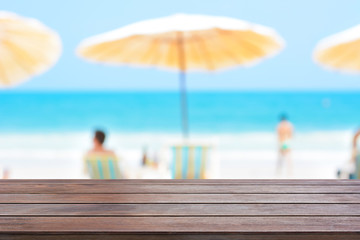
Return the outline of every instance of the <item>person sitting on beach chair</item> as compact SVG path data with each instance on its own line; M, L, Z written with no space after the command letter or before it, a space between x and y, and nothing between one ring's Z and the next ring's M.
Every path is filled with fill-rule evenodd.
M103 131L97 130L95 133L93 141L93 148L86 154L84 158L85 162L84 167L85 172L93 179L118 179L122 177L119 167L119 163L118 159L116 155L113 151L105 149L103 145L106 137L105 133Z

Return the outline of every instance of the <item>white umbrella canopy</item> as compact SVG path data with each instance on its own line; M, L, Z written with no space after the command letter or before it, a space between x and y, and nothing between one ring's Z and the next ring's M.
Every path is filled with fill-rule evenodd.
M360 24L354 27L334 35L328 37L320 41L316 47L314 51L313 57L315 61L327 68L349 73L360 73Z
M57 33L56 33L37 20L28 18L25 18L9 12L0 11L0 87L8 87L16 85L28 79L32 76L42 73L56 63L61 53L61 41Z
M184 138L188 136L187 102L186 95L185 73L191 71L210 71L232 67L253 65L263 58L274 55L284 47L284 41L276 32L270 28L227 17L217 17L198 15L177 14L168 17L139 22L102 34L83 40L77 49L77 54L91 61L116 65L150 66L180 71L180 81L182 109L182 124Z

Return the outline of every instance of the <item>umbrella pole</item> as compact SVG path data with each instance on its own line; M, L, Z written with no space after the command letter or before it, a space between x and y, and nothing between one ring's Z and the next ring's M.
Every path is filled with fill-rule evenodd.
M178 45L179 68L180 70L179 76L180 92L181 109L182 123L182 128L183 138L186 139L189 137L189 133L188 114L187 102L186 83L186 66L185 57L184 44L183 35L182 31L177 33Z
M186 83L186 76L185 72L181 71L179 77L180 89L181 93L180 94L181 106L182 124L183 138L186 139L189 137L188 115L187 102Z

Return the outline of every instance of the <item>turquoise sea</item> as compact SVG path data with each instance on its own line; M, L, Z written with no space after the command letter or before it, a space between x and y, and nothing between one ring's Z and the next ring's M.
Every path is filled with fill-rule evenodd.
M57 92L39 93L18 93L2 91L0 95L0 132L57 132L90 131L97 127L110 131L133 132L180 132L180 125L179 92L73 92L61 93ZM297 130L307 131L322 130L352 130L360 126L360 92L189 92L189 103L190 131L198 133L229 133L253 131L273 131L277 123L279 114L286 113L294 124Z

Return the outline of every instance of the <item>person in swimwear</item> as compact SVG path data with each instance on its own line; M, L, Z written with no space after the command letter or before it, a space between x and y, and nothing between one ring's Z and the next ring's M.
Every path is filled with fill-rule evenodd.
M287 162L288 175L290 176L292 172L291 159L291 141L293 137L294 128L293 126L284 113L280 117L280 121L277 127L278 145L279 157L277 165L277 173L280 174L284 160L285 161Z
M352 159L351 159L354 164L356 163L356 159L360 152L360 127L355 134L354 133L352 144Z
M360 178L360 174L359 163L358 163L360 156L360 129L358 129L354 135L353 137L352 146L352 154L350 166L351 166L352 170L349 177L351 179L358 179Z
M338 168L337 174L337 178L342 179L359 179L360 175L359 163L358 165L357 161L359 161L360 155L360 128L359 128L354 135L352 141L352 152L350 161L347 162L343 164L339 170Z

